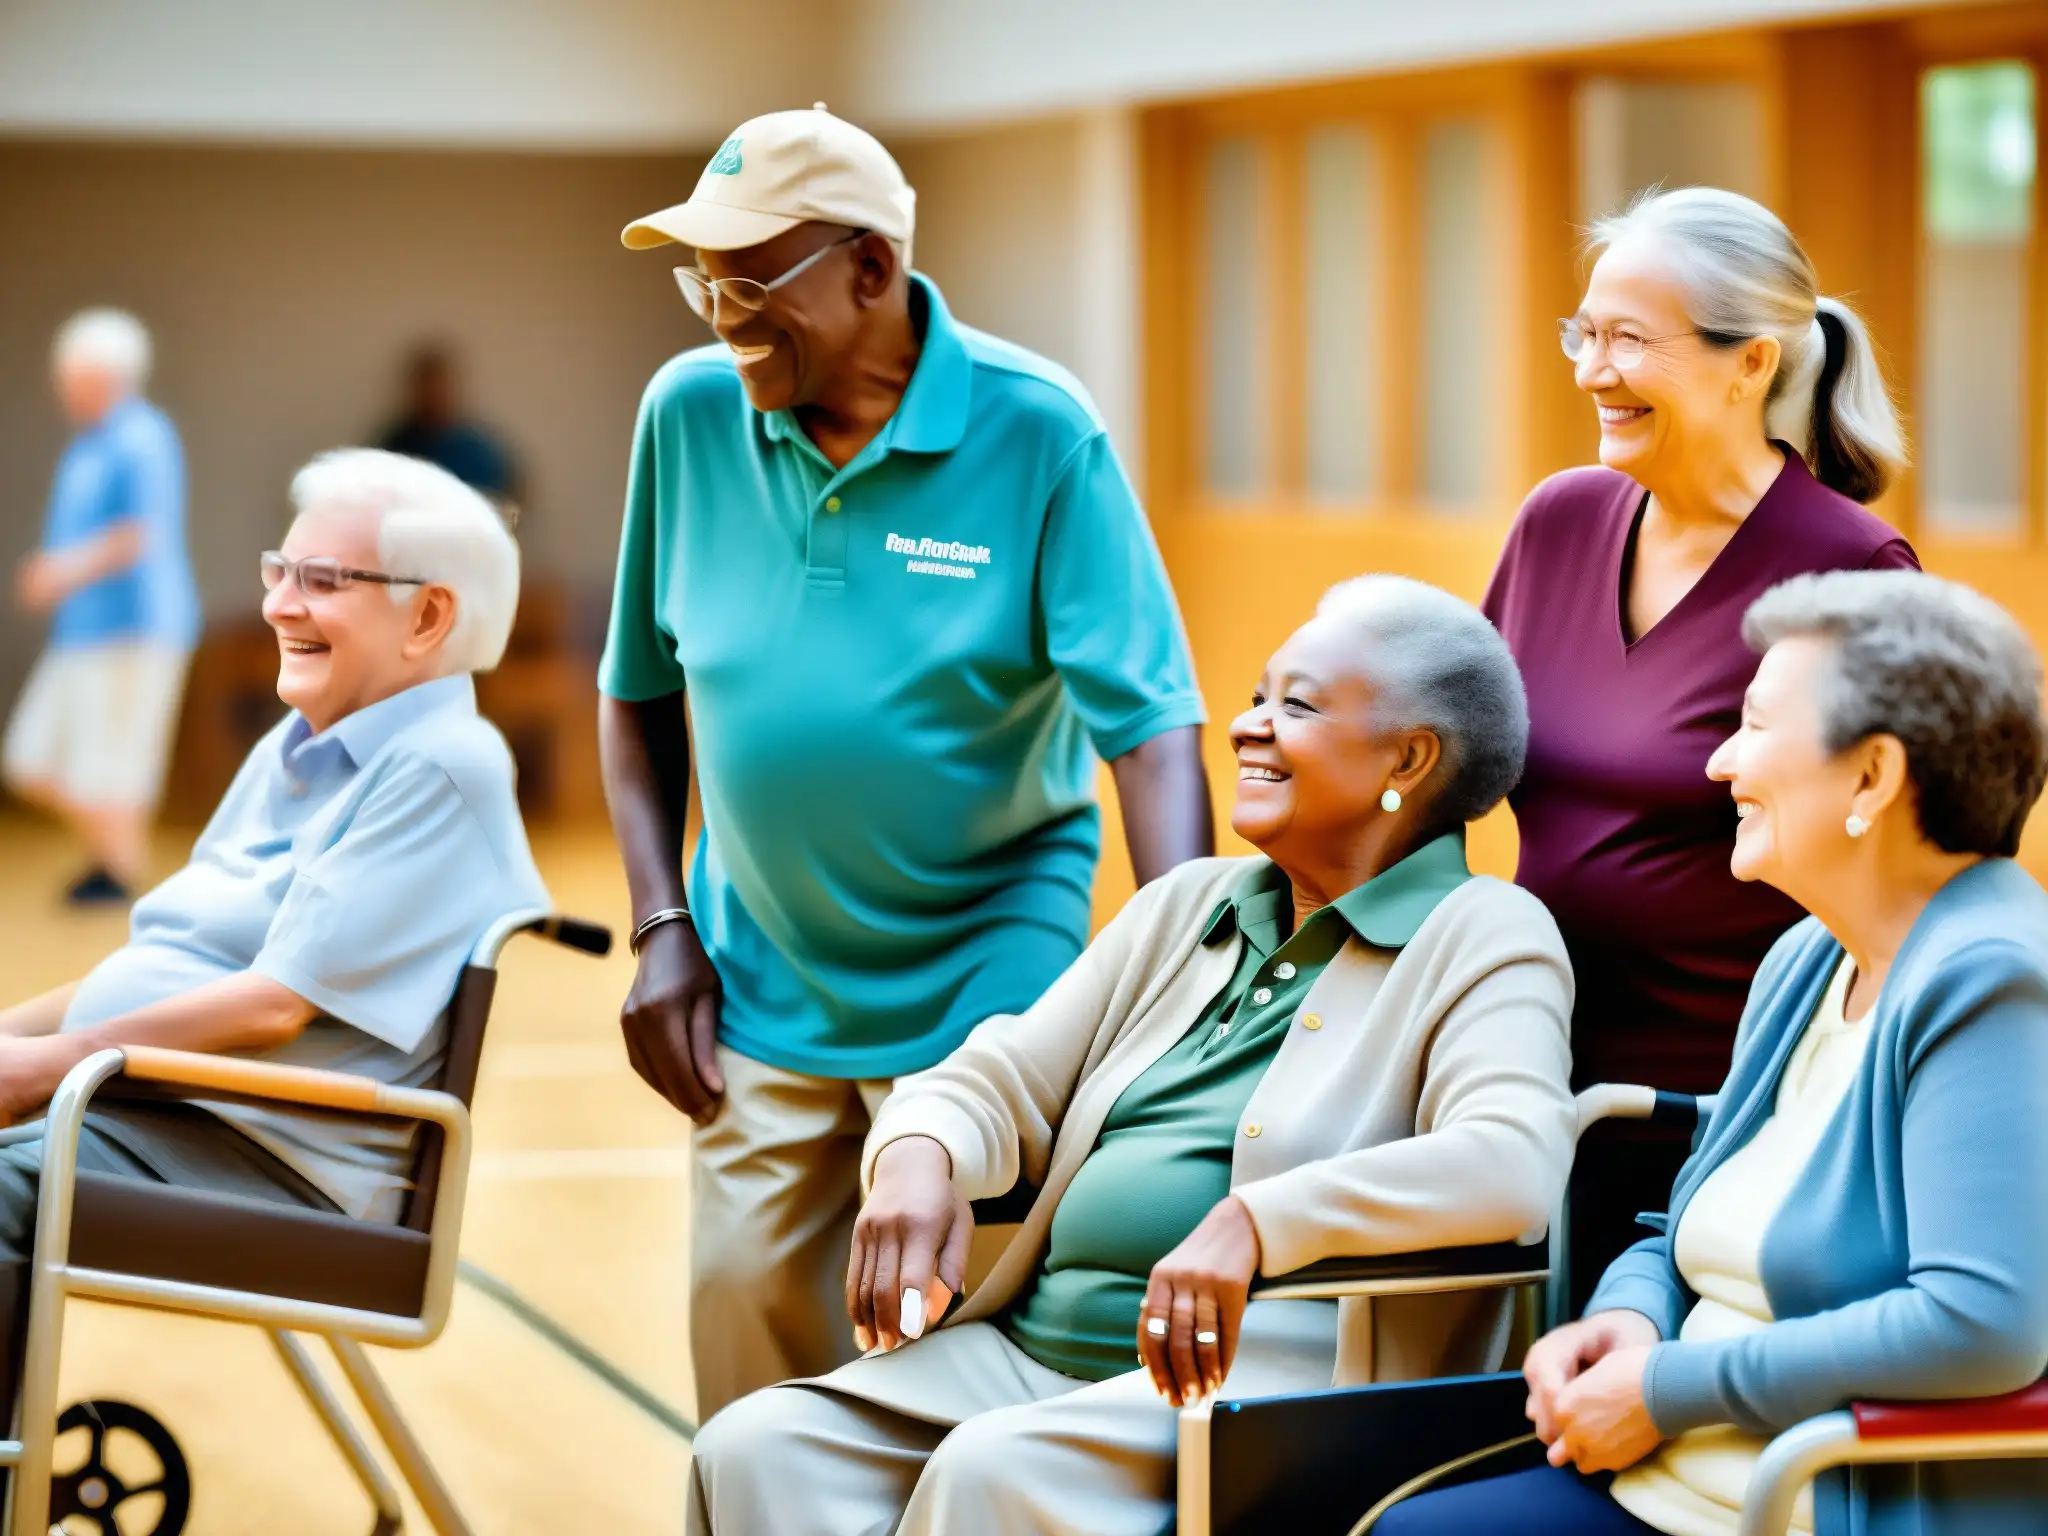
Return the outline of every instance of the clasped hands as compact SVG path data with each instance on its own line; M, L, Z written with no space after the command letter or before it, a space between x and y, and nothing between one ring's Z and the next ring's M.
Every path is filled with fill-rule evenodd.
M1621 1471L1649 1455L1662 1439L1644 1400L1649 1355L1661 1337L1649 1319L1634 1311L1609 1309L1551 1332L1531 1347L1522 1367L1529 1390L1526 1411L1553 1467L1573 1464L1583 1473Z
M871 1191L856 1223L846 1283L847 1308L860 1348L892 1350L938 1320L963 1285L974 1220L970 1206L951 1181L951 1160L944 1147L930 1137L908 1136L888 1144L877 1157ZM1258 1270L1261 1246L1249 1212L1235 1197L1226 1197L1151 1271L1136 1340L1139 1357L1159 1394L1177 1409L1219 1390L1234 1358L1251 1282Z

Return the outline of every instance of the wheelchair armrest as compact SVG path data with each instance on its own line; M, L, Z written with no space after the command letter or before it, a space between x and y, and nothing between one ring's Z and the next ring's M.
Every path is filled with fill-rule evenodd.
M399 1088L356 1075L255 1061L237 1057L142 1046L121 1046L120 1075L143 1082L223 1092L242 1097L297 1103L312 1107L430 1121L448 1128L467 1119L466 1110L454 1096L432 1090Z
M1406 1253L1327 1259L1280 1276L1255 1278L1251 1288L1251 1299L1323 1299L1354 1296L1414 1294L1517 1286L1545 1280L1549 1272L1546 1246L1508 1242L1433 1249Z
M2048 1459L2048 1380L2014 1392L1990 1398L1902 1403L1853 1403L1850 1408L1816 1416L1786 1430L1772 1440L1759 1459L1744 1501L1741 1536L1786 1536L1799 1491L1818 1474L1836 1467L1862 1464L1973 1459Z
M2048 1380L2006 1395L1976 1399L1916 1402L1860 1402L1850 1405L1860 1440L1866 1441L1909 1437L1972 1436L1990 1434L2041 1434L2048 1440Z
M971 1202L971 1208L977 1227L1014 1225L1022 1223L1040 1192L1037 1188L1021 1182L1003 1194Z
M1578 1133L1582 1136L1593 1123L1609 1118L1638 1120L1694 1131L1711 1115L1717 1095L1691 1095L1631 1084L1600 1083L1588 1087L1576 1096Z

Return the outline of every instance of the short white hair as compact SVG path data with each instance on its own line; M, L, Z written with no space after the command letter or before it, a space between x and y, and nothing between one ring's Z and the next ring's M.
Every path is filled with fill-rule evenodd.
M1387 729L1429 728L1439 737L1444 762L1428 806L1429 824L1444 832L1485 815L1514 789L1523 771L1529 732L1529 716L1523 679L1508 644L1480 610L1440 588L1405 576L1371 573L1336 583L1321 598L1316 615L1352 623L1363 641L1358 667L1379 689Z
M130 391L139 390L146 383L152 363L152 344L148 331L136 317L121 309L91 308L74 315L59 328L52 348L53 363L59 368L83 364L102 370L120 379Z
M456 619L442 649L449 673L489 672L503 657L516 613L520 578L520 550L505 519L484 496L448 472L426 461L378 449L352 448L325 452L302 468L292 480L291 499L297 516L321 507L347 508L377 515L379 562L386 573L446 586L456 594ZM393 600L409 602L413 588L393 587Z

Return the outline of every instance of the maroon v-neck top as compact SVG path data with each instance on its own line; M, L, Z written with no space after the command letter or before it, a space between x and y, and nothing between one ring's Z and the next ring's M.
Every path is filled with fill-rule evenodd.
M1525 775L1511 799L1521 837L1517 881L1548 904L1571 950L1577 985L1573 1049L1577 1081L1631 1081L1692 1093L1719 1089L1750 980L1770 944L1803 914L1788 898L1764 884L1739 882L1728 872L1736 821L1728 789L1704 776L1708 756L1734 729L1756 660L1739 635L1742 616L1753 598L1794 574L1840 569L1918 568L1912 548L1883 520L1815 481L1801 457L1787 449L1785 468L1715 560L1673 610L1633 644L1625 642L1623 575L1646 496L1636 481L1600 466L1571 470L1547 480L1530 495L1509 535L1482 605L1518 658L1530 698L1531 736Z

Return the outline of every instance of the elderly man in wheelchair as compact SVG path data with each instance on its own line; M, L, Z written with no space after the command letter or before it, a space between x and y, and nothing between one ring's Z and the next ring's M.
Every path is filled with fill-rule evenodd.
M437 1082L447 1045L450 1001L480 939L510 918L544 915L548 901L518 814L512 761L503 740L477 713L471 674L493 668L507 643L519 591L519 551L491 504L437 467L386 452L344 449L315 459L292 483L295 517L280 550L262 554L263 612L279 646L278 695L291 711L251 752L185 865L135 907L129 941L81 979L0 1013L0 1206L0 1389L29 1449L16 1451L26 1484L47 1477L49 1428L21 1410L31 1259L37 1258L35 1306L45 1300L36 1224L46 1162L55 1181L109 1177L380 1224L400 1221L415 1168L417 1089ZM103 1097L85 1111L74 1158L39 1117L76 1067L112 1047L107 1069L159 1084L156 1097ZM17 1509L10 1530L47 1529Z

